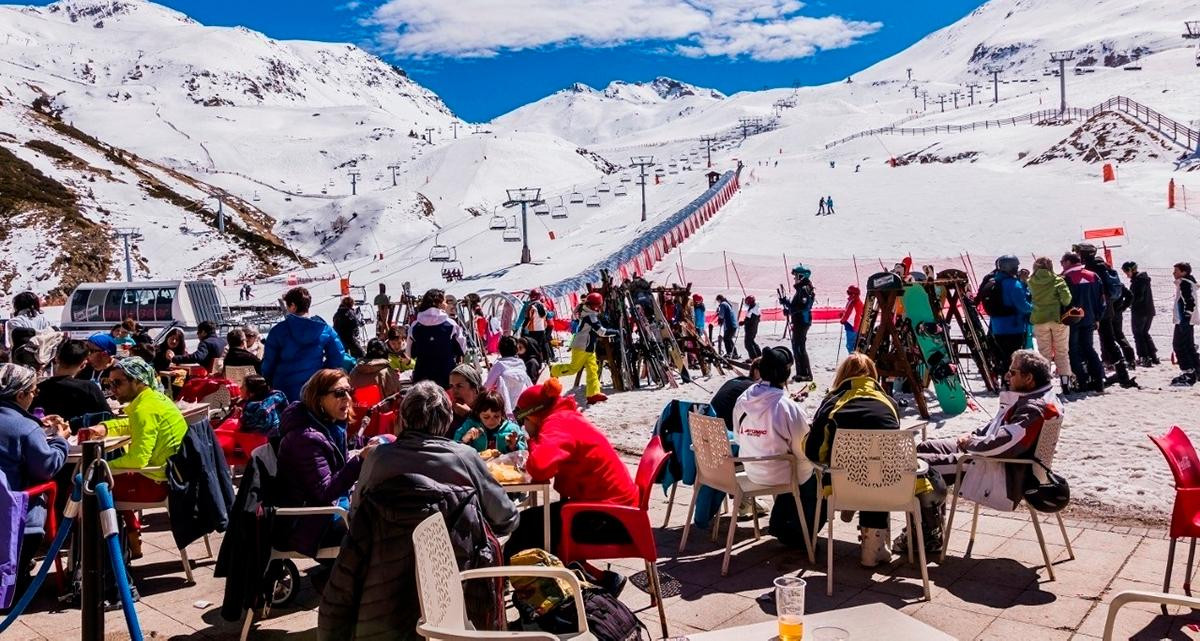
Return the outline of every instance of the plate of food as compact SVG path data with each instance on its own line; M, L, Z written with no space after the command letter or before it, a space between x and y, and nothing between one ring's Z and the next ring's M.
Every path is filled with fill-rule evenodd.
M502 485L509 485L527 483L531 480L529 476L525 471L525 463L528 451L520 450L501 455L496 449L481 451L481 456L485 461L489 471L497 482Z

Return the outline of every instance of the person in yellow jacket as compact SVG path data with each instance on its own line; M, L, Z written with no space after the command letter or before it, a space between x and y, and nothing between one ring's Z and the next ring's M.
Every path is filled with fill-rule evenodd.
M553 365L550 372L552 377L573 375L584 369L586 377L585 391L588 404L595 404L607 400L607 396L601 392L598 363L595 353L597 337L613 335L614 331L603 326L599 319L599 313L603 307L603 296L596 291L587 295L579 317L579 327L570 344L571 359L570 363Z
M187 431L187 423L179 409L164 393L154 368L139 357L127 357L117 361L109 377L109 384L118 401L125 403L124 416L80 431L79 441L108 436L129 435L131 439L123 455L109 462L112 469L139 470L146 468L162 468L170 457L177 452ZM114 502L155 502L164 500L167 495L166 475L163 469L152 469L117 476L112 491ZM128 528L130 551L134 558L140 557L140 524L132 512L125 512L124 517Z

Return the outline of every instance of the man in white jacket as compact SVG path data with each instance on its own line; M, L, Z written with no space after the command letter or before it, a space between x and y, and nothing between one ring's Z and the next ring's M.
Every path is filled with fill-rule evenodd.
M763 380L749 388L737 399L733 414L734 429L740 457L758 457L790 454L796 457L796 468L804 516L810 528L819 527L814 521L816 498L816 482L812 465L805 456L802 442L810 428L798 402L786 393L785 387L793 360L790 349L774 346L763 351L758 365ZM799 513L792 494L776 495L770 517L769 533L784 544L797 547L804 545ZM792 468L787 460L745 463L745 471L749 480L762 485L789 485Z
M517 400L522 392L533 385L526 371L525 364L517 354L517 339L512 336L503 336L498 343L498 351L501 357L491 366L483 388L497 391L504 400L506 413L509 418L513 418Z

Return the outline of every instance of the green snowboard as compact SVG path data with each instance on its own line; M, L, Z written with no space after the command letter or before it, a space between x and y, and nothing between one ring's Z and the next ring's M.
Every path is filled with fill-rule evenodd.
M904 312L913 329L927 368L931 375L937 398L943 412L949 415L961 414L967 407L967 398L950 353L945 331L935 319L926 288L918 284L907 285L903 296Z

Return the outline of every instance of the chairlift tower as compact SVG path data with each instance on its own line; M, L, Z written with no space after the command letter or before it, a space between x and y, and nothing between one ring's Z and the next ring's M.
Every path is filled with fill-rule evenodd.
M354 170L347 172L351 182L352 190L352 195L356 195L356 190L357 180L360 175L360 171Z
M975 105L975 98L976 90L982 88L982 85L975 83L969 83L967 86L970 103L971 107Z
M712 168L711 151L712 146L718 139L714 136L701 136L700 141L705 144L706 149L707 163L708 168Z
M956 109L958 108L958 97L963 93L959 90L955 90L951 92L953 103L953 108Z
M461 124L457 121L453 121L451 124L454 139L457 139L457 129L460 125Z
M213 194L209 198L215 199L217 203L217 220L219 233L224 234L225 232L225 219L223 209L223 199L229 195L224 190L216 189Z
M941 112L945 112L945 106L946 94L939 94L938 99Z
M141 240L144 238L139 229L135 227L124 227L115 229L115 235L123 240L124 250L126 282L132 282L132 265L130 240Z
M739 125L742 131L743 137L743 142L747 137L747 133L748 129L752 126L753 119L749 118L739 118Z
M998 81L999 75L1003 72L1003 68L998 65L988 65L985 69L992 77L993 90L994 94L993 100L993 104L998 104Z
M433 144L432 138L432 134L435 128L431 127L426 127L424 130L426 134L426 140L429 144Z
M641 221L645 222L647 218L646 197L646 169L655 164L653 155L640 155L631 157L631 166L640 168L641 200Z
M528 243L527 208L531 204L536 206L545 203L540 197L540 188L526 188L506 189L507 200L504 204L505 207L520 205L522 222L522 249L520 263L527 264L531 262L531 254Z
M1064 115L1067 109L1067 105L1065 96L1066 82L1065 66L1067 62L1074 59L1075 55L1075 51L1058 51L1051 53L1050 60L1059 64L1060 87L1060 115Z
M927 111L928 96L928 92L924 90L920 91L920 96L922 100L922 111Z
M397 172L400 168L400 164L394 163L387 166L387 168L391 170L392 174L393 186L397 186Z

